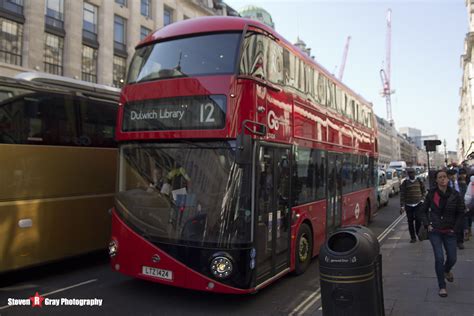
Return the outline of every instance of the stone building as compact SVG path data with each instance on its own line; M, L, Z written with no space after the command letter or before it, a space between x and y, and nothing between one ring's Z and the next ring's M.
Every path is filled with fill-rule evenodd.
M0 76L12 76L25 71L40 71L106 85L121 86L125 78L127 66L134 52L134 48L148 33L174 22L191 18L214 15L238 15L236 11L217 0L42 0L0 0Z
M461 102L459 106L458 131L457 149L458 161L464 161L470 154L474 152L474 115L473 102L474 92L472 88L474 78L473 59L472 61L474 37L474 0L466 0L467 9L469 24L469 29L464 42L464 52L461 58L461 67L463 72L462 81L462 85L460 91Z
M262 8L255 6L251 5L245 7L240 10L239 11L240 16L260 21L262 23L274 29L275 29L275 25L273 20L269 12Z
M394 126L384 119L378 116L376 116L377 121L378 139L379 158L378 162L380 167L384 168L388 167L390 161L395 161L400 160L400 141L393 135L397 135L397 131L395 130Z

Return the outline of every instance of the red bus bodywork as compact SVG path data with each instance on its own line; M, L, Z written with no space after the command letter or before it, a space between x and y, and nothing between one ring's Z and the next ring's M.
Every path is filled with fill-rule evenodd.
M373 158L377 158L376 130L375 121L370 129L352 121L331 109L308 100L302 96L291 92L259 79L231 74L181 78L173 78L126 85L122 90L116 130L116 138L118 142L142 141L147 142L183 139L235 139L242 130L243 121L248 120L266 125L268 132L263 136L253 135L254 140L271 143L313 147L330 152L358 154ZM112 220L112 239L119 250L111 259L111 265L113 269L124 274L152 281L191 289L239 294L253 292L265 286L278 277L295 269L295 260L296 238L301 225L305 223L311 227L313 241L312 256L316 256L327 235L326 226L327 200L318 201L292 207L290 255L289 268L265 282L246 289L230 286L190 268L138 234L126 224L114 210ZM127 132L122 131L123 105L136 100L156 99L180 96L194 96L197 95L226 95L227 107L225 128L218 130L147 131ZM322 67L266 26L253 20L225 17L211 17L194 19L172 24L153 33L136 47L142 47L159 41L190 36L197 34L231 31L244 32L250 30L256 31L276 39L280 44L336 83L338 87L357 98L362 99L337 80ZM342 225L365 224L376 208L373 186L342 196ZM173 280L168 281L144 275L141 269L145 265L173 271ZM158 254L159 262L153 262L152 258ZM272 128L277 120L279 129ZM370 213L363 212L368 208Z

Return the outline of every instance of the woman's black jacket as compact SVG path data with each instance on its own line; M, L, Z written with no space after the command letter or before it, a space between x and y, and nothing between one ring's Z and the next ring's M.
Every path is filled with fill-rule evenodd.
M423 225L431 225L436 229L452 229L457 232L462 231L464 222L465 206L464 201L456 190L449 187L448 186L446 192L444 193L437 188L431 189L426 196L424 201L417 214Z

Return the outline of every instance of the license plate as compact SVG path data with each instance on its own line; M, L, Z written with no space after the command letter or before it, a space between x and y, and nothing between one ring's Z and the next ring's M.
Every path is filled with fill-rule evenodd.
M149 276L155 277L160 279L171 280L169 281L173 280L173 272L169 270L160 269L146 266L142 266L142 274Z

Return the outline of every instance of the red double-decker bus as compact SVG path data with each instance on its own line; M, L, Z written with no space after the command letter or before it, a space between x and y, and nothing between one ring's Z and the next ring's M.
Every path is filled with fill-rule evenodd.
M289 272L304 273L329 233L339 226L367 223L376 207L374 187L377 152L376 129L371 105L273 30L254 20L229 17L206 17L172 24L153 33L137 46L121 96L116 133L119 149L118 185L109 250L112 269L127 275L156 282L192 289L229 293L247 293L256 291Z

